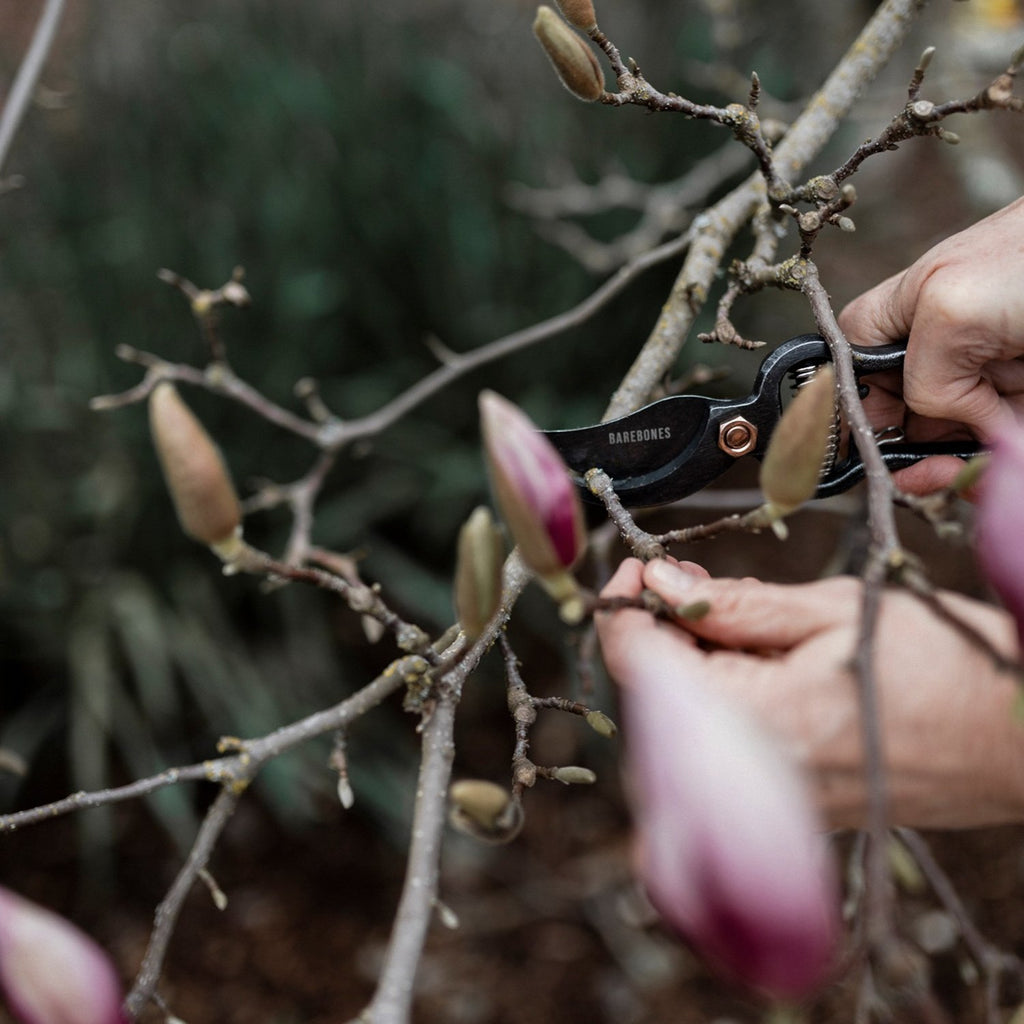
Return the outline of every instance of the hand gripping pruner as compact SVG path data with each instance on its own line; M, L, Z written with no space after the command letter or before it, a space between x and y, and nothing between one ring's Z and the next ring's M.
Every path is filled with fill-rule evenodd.
M789 381L796 389L809 381L817 367L831 360L827 342L817 334L802 334L779 345L762 362L751 395L737 400L683 394L658 400L628 415L593 426L545 432L586 492L584 473L598 467L609 476L617 496L627 508L667 504L701 490L746 454L761 460L783 409L783 387ZM967 459L981 451L975 441L909 443L887 431L880 439L880 455L890 471L909 466L928 456L945 454ZM864 466L852 440L843 458L839 458L839 419L837 415L816 497L827 497L846 490L864 477ZM854 369L857 379L882 371L902 369L906 343L875 347L852 347Z

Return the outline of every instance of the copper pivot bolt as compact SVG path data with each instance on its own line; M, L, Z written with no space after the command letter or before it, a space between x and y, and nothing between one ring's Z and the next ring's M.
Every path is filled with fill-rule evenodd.
M742 416L736 416L722 423L720 427L718 444L723 451L732 456L737 457L747 454L755 448L757 440L757 428Z

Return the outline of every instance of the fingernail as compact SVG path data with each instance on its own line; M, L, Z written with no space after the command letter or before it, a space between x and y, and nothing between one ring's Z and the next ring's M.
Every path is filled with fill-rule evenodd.
M698 577L677 566L662 560L656 560L648 564L646 571L648 580L653 584L659 585L670 590L677 595L688 591L694 584Z

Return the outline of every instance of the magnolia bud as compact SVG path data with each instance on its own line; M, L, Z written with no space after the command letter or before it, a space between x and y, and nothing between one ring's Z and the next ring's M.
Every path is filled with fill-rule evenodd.
M483 841L493 843L506 843L518 834L523 822L522 808L506 789L490 781L478 779L467 779L456 782L450 787L449 794L451 802L450 821L455 828Z
M17 1019L27 1024L119 1024L122 1020L120 986L112 963L96 943L66 919L5 889L0 888L0 992Z
M240 544L241 511L234 488L220 452L202 425L181 398L173 384L162 382L151 393L149 401L150 428L159 461L181 525L186 534L222 552Z
M982 454L969 459L948 487L956 493L961 494L974 488L982 477L988 466L990 459L989 454Z
M479 400L484 446L494 492L505 520L527 566L543 579L548 578L559 602L571 597L562 578L582 555L586 540L582 508L576 489L558 452L520 409L493 392L484 391Z
M502 569L504 560L504 546L501 534L486 506L475 509L461 529L458 540L455 580L455 597L456 613L468 640L472 642L478 637L499 607L501 596Z
M538 9L532 28L564 86L582 101L593 102L600 98L604 90L604 76L599 63L590 46L565 23L550 7L542 5Z
M589 785L595 783L597 779L596 773L589 769L579 766L565 766L553 768L551 775L553 779L567 785Z
M835 417L834 372L829 364L819 368L811 382L802 388L781 418L771 438L760 469L760 487L767 501L781 514L785 514L812 498L817 488Z
M606 738L612 738L616 735L618 730L614 721L604 713L598 710L591 710L586 714L585 719L586 723L596 732L600 735Z
M592 0L556 0L557 5L564 18L574 27L584 32L589 32L597 27L596 14Z
M807 790L796 769L752 719L698 673L699 665L679 660L671 637L656 636L635 648L621 676L627 760L638 839L638 866L650 898L668 924L683 934L701 954L733 978L776 997L801 997L823 981L829 971L839 932L839 908L834 875Z

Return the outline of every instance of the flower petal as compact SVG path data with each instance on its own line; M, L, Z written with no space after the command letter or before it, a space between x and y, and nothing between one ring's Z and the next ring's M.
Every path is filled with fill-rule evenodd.
M0 886L0 987L16 1017L25 1024L118 1024L122 1022L120 986L112 962L95 942L64 918Z
M656 907L703 955L733 978L776 996L802 996L822 982L829 969L838 935L837 901L834 878L816 819L799 774L752 721L699 681L688 677L660 655L656 645L636 650L629 678L622 681L631 784L635 787L642 876Z
M1016 619L1024 647L1024 428L1014 425L1004 429L994 442L990 459L981 481L978 514L978 556L985 574L1002 599L1007 609Z

